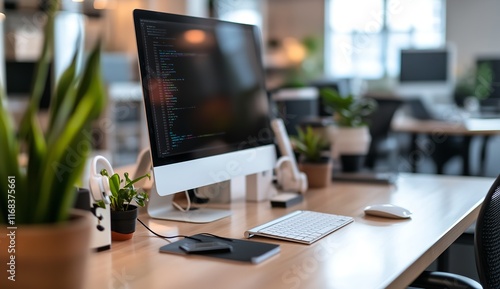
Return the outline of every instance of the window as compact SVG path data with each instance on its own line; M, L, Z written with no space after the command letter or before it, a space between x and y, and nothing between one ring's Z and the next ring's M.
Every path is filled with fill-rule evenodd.
M254 25L262 27L263 23L262 14L261 12L262 8L262 1L248 0L212 0L214 13L217 18L223 20L242 23Z
M386 76L393 77L397 76L399 69L399 50L405 48L434 48L443 46L445 42L445 0L420 0L416 1L402 0L327 0L326 27L326 61L325 66L327 74L336 78L355 77L370 79L376 79Z

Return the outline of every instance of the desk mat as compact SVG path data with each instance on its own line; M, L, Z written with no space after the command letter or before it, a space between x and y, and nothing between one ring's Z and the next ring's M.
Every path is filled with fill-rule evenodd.
M195 254L198 256L205 256L211 258L216 258L242 262L247 262L255 264L258 264L280 252L280 246L276 244L267 243L237 239L223 238L219 238L212 236L201 234L190 236L201 240L204 242L213 242L215 241L229 244L233 248L232 252L214 253L206 254ZM189 254L182 250L180 246L187 243L195 243L199 241L187 238L183 239L161 247L160 250L161 253L170 253L180 255L195 255L193 254Z

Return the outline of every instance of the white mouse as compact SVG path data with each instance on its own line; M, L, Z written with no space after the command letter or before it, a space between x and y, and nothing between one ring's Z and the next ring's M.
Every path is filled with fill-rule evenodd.
M389 218L401 219L410 218L412 213L409 210L399 206L391 204L378 204L374 205L368 206L364 209L365 214L370 215Z

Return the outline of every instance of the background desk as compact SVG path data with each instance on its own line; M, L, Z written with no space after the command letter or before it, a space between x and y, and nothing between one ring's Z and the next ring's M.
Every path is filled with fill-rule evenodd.
M470 168L470 144L473 136L491 136L500 134L500 119L487 119L471 118L464 121L456 121L420 120L411 118L406 116L400 115L395 118L392 123L392 131L410 133L412 136L410 151L409 162L412 167L412 171L416 173L416 167L418 160L413 159L413 155L417 155L417 149L416 138L418 134L424 134L429 136L437 141L447 136L464 136L464 141L461 147L461 155L463 159L462 175L471 175ZM484 162L485 147L483 146L481 158L481 162ZM438 168L438 173L442 173L442 168Z
M340 183L333 183L328 188L309 191L303 203L288 209L272 209L268 202L256 203L247 203L240 196L229 205L233 212L233 216L208 224L191 224L154 220L141 216L152 229L161 234L191 234L206 232L241 239L245 230L294 210L307 209L346 215L354 217L355 222L310 245L305 245L263 238L253 238L256 240L281 244L281 253L258 265L236 263L196 256L187 257L159 253L159 248L168 242L149 233L139 224L138 229L132 240L113 243L111 250L93 254L87 288L321 288L403 288L438 257L476 218L482 200L494 180L489 178L421 175L402 174L396 186ZM363 207L376 203L392 203L404 206L413 211L413 218L409 220L395 220L364 216Z

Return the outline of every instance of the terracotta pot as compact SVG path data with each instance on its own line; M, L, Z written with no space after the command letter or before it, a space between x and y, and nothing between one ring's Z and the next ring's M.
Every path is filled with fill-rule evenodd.
M129 209L125 211L111 211L111 236L112 240L117 241L121 241L131 239L135 230L136 221L138 214L138 210L137 206L129 205Z
M17 225L17 229L10 229L5 225L0 230L0 259L7 270L2 270L0 277L0 288L17 288L21 289L30 288L44 289L73 288L84 288L90 252L90 240L92 225L91 215L87 211L74 210L69 221L57 224ZM8 278L14 276L15 282Z
M303 172L307 175L308 181L308 188L322 188L328 186L332 179L332 161L321 163L299 163L299 170Z

